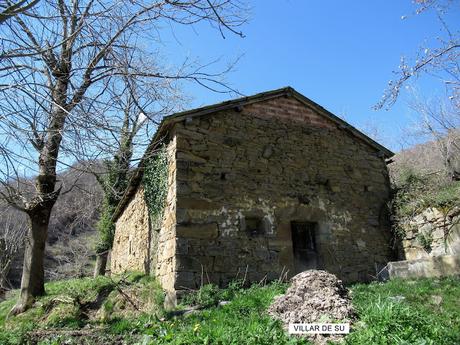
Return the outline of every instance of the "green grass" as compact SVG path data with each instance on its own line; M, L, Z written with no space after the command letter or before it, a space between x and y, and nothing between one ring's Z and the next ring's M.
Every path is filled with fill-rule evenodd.
M15 302L16 297L12 298L0 303L0 338L0 344L24 344L28 342L27 332L34 329L42 328L57 327L78 328L84 325L79 311L75 304L71 302L73 298L83 303L93 300L102 289L113 287L113 281L106 277L100 277L96 279L88 278L67 280L47 283L45 286L46 295L37 299L34 307L15 317L7 318L8 314ZM19 293L15 291L15 296Z
M209 307L188 316L170 318L162 322L145 319L132 325L143 334L140 338L148 344L255 344L309 344L305 340L290 338L283 331L280 323L270 318L265 311L275 296L284 292L286 287L281 284L271 284L263 287L255 286L248 289L240 289L233 291L231 303L219 307L215 306ZM111 331L125 333L129 328L125 319L111 326ZM211 290L207 286L206 291Z
M358 313L360 320L356 325L354 331L347 338L347 344L450 344L460 344L460 278L446 278L444 279L423 279L412 281L393 280L385 283L360 284L353 286L353 302ZM404 297L399 301L393 298L399 296Z
M136 273L132 273L124 277L118 277L113 279L106 277L74 279L52 282L45 284L46 295L37 299L33 307L18 316L7 318L9 312L14 305L18 292L14 292L14 297L0 303L0 344L29 344L27 333L32 330L54 328L61 329L79 329L87 325L105 325L111 318L104 318L104 313L96 314L97 320L89 319L85 312L84 307L95 301L100 294L106 297L100 306L103 310L105 305L112 305L111 314L117 317L124 315L129 308L125 299L120 296L118 288L122 288L126 292L135 291L141 301L139 303L143 309L150 304L157 306L163 304L163 294L155 280L150 277ZM95 314L97 310L90 310Z
M358 284L351 287L354 305L358 313L359 321L352 327L353 331L345 340L345 344L374 344L379 345L402 344L438 344L449 345L460 344L460 278L446 278L444 279L424 279L409 281L395 280L384 283ZM212 306L199 313L186 317L180 317L160 323L146 319L134 325L129 325L123 319L111 329L121 334L133 329L137 329L147 344L307 344L307 341L287 336L282 330L280 323L269 318L264 312L275 296L285 290L285 285L271 284L263 287L255 286L249 289L233 289L231 303L221 307ZM219 294L218 290L205 287L201 297L196 294L185 301L196 301L206 296L203 305L214 305L214 296Z
M79 313L71 305L65 304L66 308L58 304L49 309L49 303L56 296L72 295L82 299L90 300L114 282L107 278L75 280L46 284L48 295L40 299L33 309L17 317L5 321L5 316L14 304L12 299L0 303L0 344L26 344L28 339L25 335L30 329L53 327L69 329L87 326L104 328L89 343L108 344L116 338L130 344L266 344L310 344L304 339L289 337L283 330L281 324L268 316L265 311L275 296L284 292L287 285L276 283L244 289L235 281L228 290L219 289L213 286L205 286L202 290L185 297L179 309L187 308L184 304L203 306L200 310L189 315L173 316L173 313L158 312L162 299L156 284L151 278L134 274L125 279L125 286L138 286L138 297L152 300L158 309L153 312L140 312L136 314L116 313L120 308L119 301L112 296L116 288L107 297L103 307L111 310L111 317L91 322L79 319ZM369 344L384 345L388 344L447 345L460 344L460 278L408 280L395 280L384 283L358 284L351 286L353 301L360 320L352 326L352 333L345 338L345 344ZM77 344L78 339L53 334L49 339L43 340L39 344ZM217 305L223 299L231 302L222 306Z

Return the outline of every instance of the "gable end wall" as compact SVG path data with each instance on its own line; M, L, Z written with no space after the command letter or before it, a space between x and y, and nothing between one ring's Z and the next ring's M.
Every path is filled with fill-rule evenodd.
M194 288L210 281L224 286L233 279L245 277L246 281L256 282L266 278L274 280L287 273L288 277L295 273L291 228L292 221L307 221L318 223L317 237L319 252L318 268L326 269L348 282L369 280L392 256L389 246L389 226L385 212L389 194L389 181L386 166L376 149L340 128L334 123L293 98L281 97L244 106L242 111L226 110L175 124L177 143L177 219L176 236L175 289ZM264 228L263 236L250 236L245 230L247 218L260 218Z

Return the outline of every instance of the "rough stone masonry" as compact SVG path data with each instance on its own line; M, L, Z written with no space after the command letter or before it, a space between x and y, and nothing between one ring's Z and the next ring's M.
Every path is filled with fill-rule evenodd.
M327 270L346 282L370 280L391 258L392 253L389 245L390 229L386 205L389 198L390 187L385 159L393 154L388 150L290 87L169 116L164 119L152 141L162 140L167 146L169 161L168 195L161 224L153 225L149 220L142 187L142 169L138 170L128 192L116 213L116 230L111 265L112 273L135 269L154 274L166 290L173 291L198 287L203 283L212 282L223 286L232 280L245 277L247 282L276 279L285 274L291 276L310 268Z

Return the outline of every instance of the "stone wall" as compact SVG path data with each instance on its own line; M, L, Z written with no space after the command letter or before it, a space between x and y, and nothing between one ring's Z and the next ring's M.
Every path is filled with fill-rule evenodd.
M248 282L277 278L283 274L294 275L295 271L291 230L292 222L315 222L318 256L317 267L328 270L348 282L369 280L389 261L391 254L389 243L389 226L385 207L389 197L389 182L385 162L376 150L293 98L281 97L247 105L242 109L229 110L185 120L175 125L174 131L177 142L177 186L175 280L174 285L176 289L196 287L209 281L223 285L236 278L244 278ZM252 231L256 219L257 231Z
M176 162L175 158L176 150L176 139L172 133L171 138L167 146L168 166L168 193L166 199L165 209L161 220L156 224L152 224L152 239L151 243L152 269L151 273L157 277L160 283L165 290L170 291L174 289L175 279L175 272L176 230Z
M134 270L155 275L165 290L172 290L174 286L175 248L176 200L176 183L175 179L176 171L175 149L176 141L173 135L171 139L167 144L168 168L168 191L163 215L157 220L151 220L144 196L144 191L141 185L116 222L114 243L112 250L111 270L115 274Z
M139 188L121 215L116 222L115 227L115 232L113 246L111 254L111 272L115 274L130 270L134 271L149 272L149 264L150 256L148 244L150 240L148 210L144 200L144 192L143 188Z
M398 257L402 260L415 260L424 258L433 257L449 254L460 255L460 209L453 209L448 211L444 211L434 208L429 208L400 225L404 234L399 247Z

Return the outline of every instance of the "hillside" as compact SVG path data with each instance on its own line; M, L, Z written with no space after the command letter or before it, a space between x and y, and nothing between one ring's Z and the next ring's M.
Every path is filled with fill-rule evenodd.
M98 210L102 196L100 187L94 176L88 173L82 173L74 168L60 174L58 178L65 187L64 191L57 200L51 216L46 250L45 265L46 280L68 279L74 277L82 277L91 274L95 243L97 236L95 228L95 224L98 218ZM0 239L7 231L24 233L27 227L27 218L23 213L4 204L0 204ZM22 258L23 252L22 248L15 254L11 269L8 275L9 281L13 287L19 287L22 271Z
M388 166L392 181L397 185L404 176L409 172L415 173L419 175L427 175L436 174L447 175L448 173L445 164L446 157L450 160L453 167L460 168L460 152L457 151L460 146L460 135L458 134L452 138L447 136L443 141L430 141L416 145L398 152L392 157L391 162ZM442 153L444 151L444 157Z

